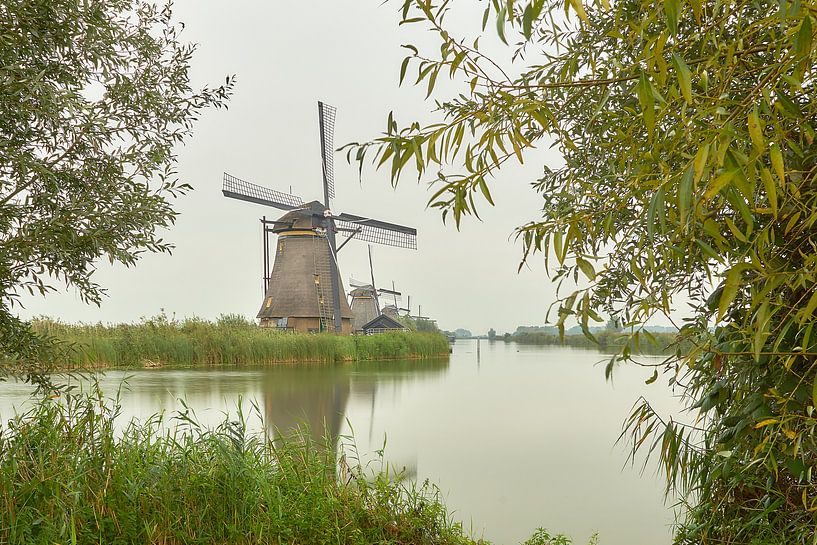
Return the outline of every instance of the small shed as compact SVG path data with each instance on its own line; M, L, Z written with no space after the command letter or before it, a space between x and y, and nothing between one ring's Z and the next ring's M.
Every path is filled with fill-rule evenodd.
M366 324L361 327L364 334L368 335L382 333L388 331L404 331L406 328L396 320L384 314L381 314Z

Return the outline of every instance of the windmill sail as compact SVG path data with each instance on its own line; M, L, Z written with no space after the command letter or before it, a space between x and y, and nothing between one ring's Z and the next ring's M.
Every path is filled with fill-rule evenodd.
M333 160L334 146L333 142L334 138L334 130L336 115L336 108L318 101L319 120L321 147L321 153L323 176L325 186L324 191L328 207L328 200L335 197L334 180L334 167Z
M372 246L368 244L368 253L372 286L373 290L376 290L376 285L373 267L372 252ZM380 315L380 308L379 301L377 296L377 292L375 291L373 299L376 307L377 314Z
M396 224L349 214L343 213L333 218L338 229L338 234L347 237L353 236L357 240L410 249L416 249L416 229Z
M269 206L283 210L291 210L299 208L303 205L302 199L297 196L277 191L242 180L224 172L223 187L222 191L223 195L227 197Z
M336 111L334 107L326 105L319 101L318 105L322 168L324 192L324 204L326 208L330 209L330 201L334 196L333 137ZM330 264L332 283L332 295L335 332L341 333L342 325L340 310L340 290L337 284L338 270L336 260L337 248L335 234L335 227L331 215L327 215L327 239L332 257Z

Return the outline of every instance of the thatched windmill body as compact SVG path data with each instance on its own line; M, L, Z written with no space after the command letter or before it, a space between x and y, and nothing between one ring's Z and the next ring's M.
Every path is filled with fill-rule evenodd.
M401 294L393 290L382 288L376 288L376 283L374 273L372 255L372 248L370 244L368 250L371 280L371 283L365 283L350 279L350 285L353 289L349 292L350 298L350 305L352 313L352 327L355 332L362 331L364 326L383 313L379 299L382 296L390 296L397 297Z
M353 331L361 331L364 325L380 315L380 311L376 291L371 285L366 285L356 286L352 284L353 289L349 292L350 298L350 306L352 314L352 327Z
M352 312L345 298L337 262L337 253L348 241L353 239L405 248L416 249L416 229L347 213L332 214L329 201L335 196L332 154L335 108L318 102L324 202L314 201L303 203L302 198L243 181L225 173L222 192L227 197L272 207L287 212L276 221L262 220L264 244L264 298L257 316L262 326L312 332L329 331L348 334L352 332ZM269 234L278 235L272 269L270 273ZM336 242L336 234L347 238L339 247Z

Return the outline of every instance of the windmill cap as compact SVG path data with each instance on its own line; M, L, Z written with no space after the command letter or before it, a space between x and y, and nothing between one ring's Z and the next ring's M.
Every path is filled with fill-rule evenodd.
M318 201L313 201L303 205L302 207L288 212L279 218L272 230L274 233L284 233L288 231L299 230L310 230L325 227L325 223L324 212L326 209L324 205Z
M374 289L370 286L364 286L353 289L350 293L350 295L355 296L363 296L374 297Z

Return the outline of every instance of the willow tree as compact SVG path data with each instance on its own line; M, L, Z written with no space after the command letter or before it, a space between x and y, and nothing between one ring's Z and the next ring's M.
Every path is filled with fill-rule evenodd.
M687 303L692 310L680 326L679 340L692 347L657 365L648 383L664 374L696 417L692 427L660 416L644 401L637 403L624 431L634 449L659 457L669 490L686 501L686 516L676 532L677 543L812 543L817 522L817 449L814 432L817 421L817 333L814 329L817 304L817 219L814 142L817 107L813 66L814 0L600 0L532 1L490 0L472 35L457 35L448 24L453 1L402 0L400 22L430 29L439 42L428 49L409 44L399 75L424 86L436 104L436 123L400 125L390 114L386 133L380 139L350 149L352 158L391 170L393 184L407 168L436 182L430 203L458 225L501 190L503 164L526 161L534 147L556 144L565 161L559 168L546 166L533 186L542 196L542 215L517 228L526 261L541 254L555 282L572 287L561 295L553 318L562 330L566 320L576 320L590 336L588 326L606 313L628 330L628 342L607 368L632 358L650 337L643 324L657 316L675 317L674 306ZM492 33L506 50L500 59L486 54L478 35ZM441 92L438 82L451 77L458 94Z
M170 7L147 0L123 0L80 2L73 0L25 0L0 3L0 380L6 372L36 373L54 352L54 346L15 315L21 293L46 294L59 282L75 289L83 301L99 303L104 292L92 277L99 258L131 266L143 252L168 252L172 247L159 232L176 220L171 199L191 189L176 176L174 147L190 136L193 122L206 107L224 107L232 86L232 78L216 88L192 89L187 72L195 47L180 39L181 24L173 21Z

